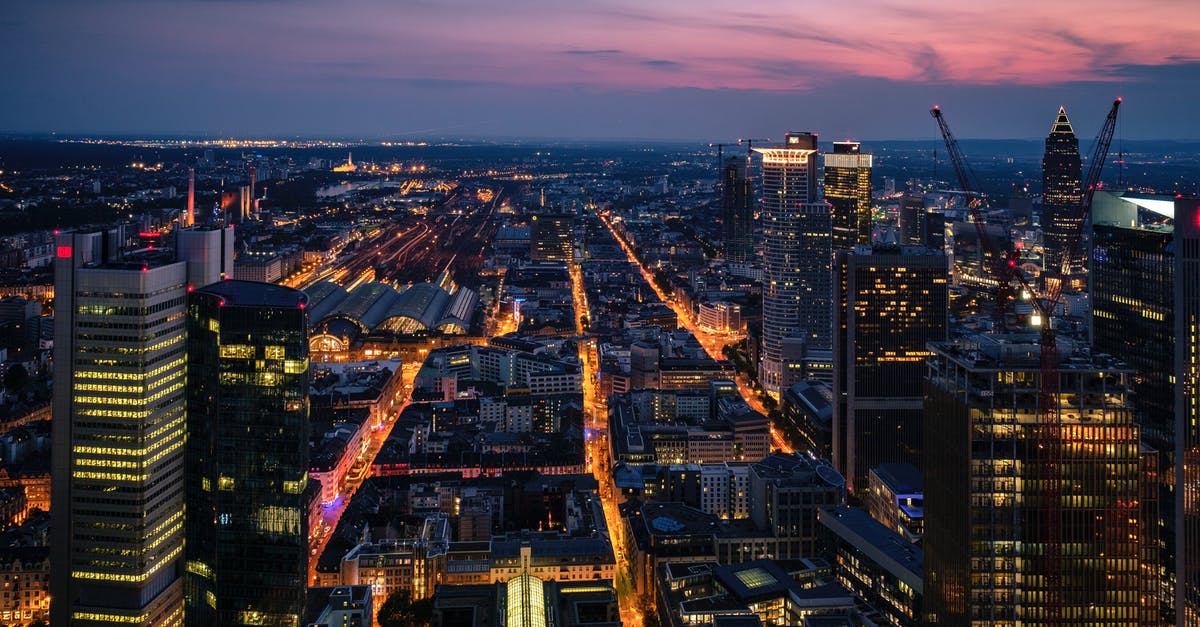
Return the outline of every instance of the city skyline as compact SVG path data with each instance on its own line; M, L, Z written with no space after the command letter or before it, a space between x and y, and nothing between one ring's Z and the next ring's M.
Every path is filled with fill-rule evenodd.
M993 7L897 6L885 3L800 8L771 2L744 9L715 4L638 8L615 0L567 7L528 1L497 7L476 2L383 4L369 0L334 7L304 0L291 2L66 3L15 7L0 24L12 68L10 97L0 107L8 132L252 134L350 136L433 136L708 139L769 133L801 123L830 137L910 139L935 137L925 113L934 102L960 112L962 137L1031 138L1045 134L1044 112L1064 105L1088 129L1115 95L1134 95L1122 124L1124 138L1200 138L1200 132L1188 123L1188 104L1200 95L1200 18L1200 10L1172 2L1143 3L1135 13L1119 2L1092 3L1084 17L1065 3Z

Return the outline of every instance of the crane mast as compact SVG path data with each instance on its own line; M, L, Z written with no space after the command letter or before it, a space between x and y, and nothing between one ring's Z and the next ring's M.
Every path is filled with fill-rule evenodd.
M1042 501L1044 542L1043 546L1046 611L1044 618L1053 623L1062 618L1062 577L1061 554L1062 512L1062 451L1064 442L1059 397L1059 376L1057 343L1052 321L1061 293L1063 281L1061 277L1048 277L1041 292L1035 290L1019 268L1019 253L1010 247L1004 249L986 240L974 176L944 118L939 107L935 106L930 112L937 122L961 187L968 198L968 207L982 246L988 245L992 253L993 276L998 282L995 292L997 330L1003 330L1007 300L1012 296L1011 282L1015 279L1030 293L1034 310L1041 316L1040 346L1039 419L1035 430L1038 463L1034 474L1043 480L1044 492ZM1081 200L1074 213L1073 229L1068 235L1062 270L1064 277L1070 272L1070 260L1077 252L1111 144L1122 99L1118 98L1113 103L1094 144L1086 176L1082 182ZM1122 505L1118 503L1110 517L1119 521Z

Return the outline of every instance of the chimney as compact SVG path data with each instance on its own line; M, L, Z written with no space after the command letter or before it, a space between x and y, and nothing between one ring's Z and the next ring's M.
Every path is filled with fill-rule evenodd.
M189 227L195 225L194 218L194 168L189 167L188 189L186 215L185 219L186 221L184 225Z

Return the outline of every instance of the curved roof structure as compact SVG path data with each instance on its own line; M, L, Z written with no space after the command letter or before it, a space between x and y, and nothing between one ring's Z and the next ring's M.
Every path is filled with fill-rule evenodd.
M305 290L309 298L309 306L310 322L315 325L325 319L348 295L345 289L334 283L326 281L322 281Z
M341 287L329 282L320 282L309 288L310 318L314 332L329 333L342 337L383 330L399 333L408 333L434 329L449 333L466 333L479 301L477 293L469 288L459 288L452 293L433 283L416 284L400 292L383 283L367 283L348 293ZM345 323L358 327L356 333L350 333Z

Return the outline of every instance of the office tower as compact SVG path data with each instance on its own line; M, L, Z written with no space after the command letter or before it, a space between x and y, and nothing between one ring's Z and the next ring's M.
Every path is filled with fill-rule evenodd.
M1170 471L1175 461L1175 259L1174 228L1163 219L1174 215L1176 198L1121 192L1097 191L1092 204L1092 250L1089 273L1091 283L1093 348L1095 352L1112 355L1134 370L1133 390L1137 399L1137 416L1143 442L1158 453L1161 469L1158 494L1164 531L1163 573L1166 590L1160 597L1166 607L1164 619L1171 620L1175 605L1173 597L1175 541L1174 473Z
M764 267L762 356L759 378L767 392L777 399L786 387L784 374L788 369L784 356L784 340L791 338L801 340L811 347L828 350L830 345L831 309L830 303L831 211L827 203L817 201L816 169L817 135L810 133L787 133L783 148L755 148L762 157L762 209L760 217L764 236Z
M240 281L221 281L190 294L187 316L188 331L186 529L186 620L188 625L297 625L304 611L308 564L308 538L306 480L309 458L307 297L300 291L275 285Z
M535 261L571 262L573 258L573 232L574 220L572 215L568 214L539 213L531 216L530 225L531 258Z
M920 196L907 196L902 199L899 209L897 223L899 234L900 245L923 245L920 230L920 217L924 210L924 199Z
M1035 335L977 335L952 342L932 343L925 388L925 595L928 625L1106 625L1157 624L1157 604L1142 602L1156 586L1142 563L1142 551L1157 544L1157 524L1147 520L1140 500L1146 460L1140 453L1129 385L1131 373L1110 357L1094 355L1060 337L1057 367L1050 367L1058 388L1051 406L1042 411L1040 348Z
M1200 198L1176 199L1174 210L1175 224L1175 334L1176 338L1174 374L1179 378L1175 390L1176 430L1177 434L1175 468L1177 488L1176 534L1177 624L1189 626L1200 625Z
M176 252L169 249L122 251L126 239L119 228L105 232L60 234L56 243L55 289L57 297L54 352L56 371L53 412L52 500L56 504L52 541L52 622L57 625L181 625L184 595L180 578L183 531L185 327L185 301L188 287L221 275L223 261L232 257L232 230L195 228L180 231L181 238L195 245Z
M751 260L754 254L753 241L753 223L754 213L752 184L747 175L747 161L737 157L731 157L722 164L721 176L722 182L722 217L724 252L725 259L730 262L745 263Z
M835 253L834 271L838 306L834 312L834 379L833 464L846 479L848 489L859 492L867 488L870 470L884 463L910 463L920 468L923 444L922 428L923 398L919 383L924 374L929 342L947 339L948 269L945 254L920 247L860 247Z
M846 141L833 143L833 152L824 155L824 193L826 201L831 205L832 245L834 251L852 248L856 245L870 245L872 227L871 182L872 154L860 152L860 143Z
M1042 164L1043 178L1043 206L1041 223L1046 270L1052 275L1062 274L1071 233L1078 232L1083 217L1076 217L1081 200L1081 161L1078 142L1064 109L1060 107L1057 117L1045 142L1045 151ZM1070 273L1074 275L1083 273L1084 246L1079 246L1079 252L1070 262Z
M941 210L931 207L925 209L919 213L918 222L918 232L919 240L918 244L932 250L945 251L945 215Z
M55 504L55 522L52 533L52 622L57 625L176 625L182 622L181 554L183 542L183 476L185 344L184 305L189 267L169 249L122 251L125 238L118 231L60 234L56 240L55 289L57 297L54 353L56 370L53 410L52 500Z

